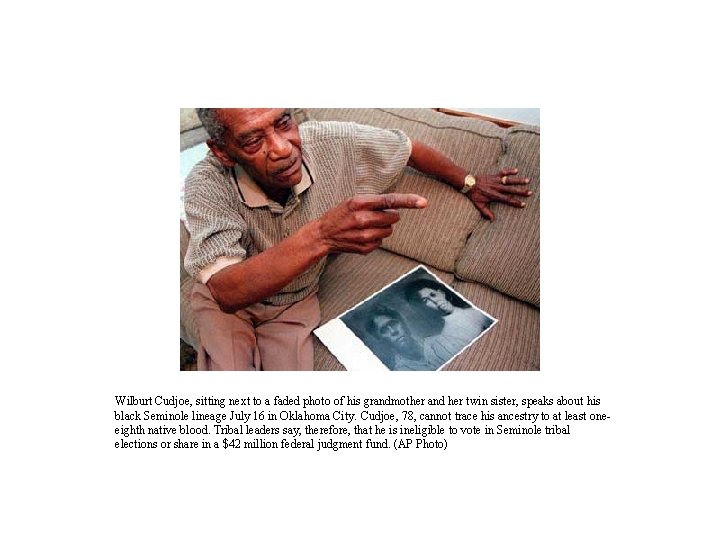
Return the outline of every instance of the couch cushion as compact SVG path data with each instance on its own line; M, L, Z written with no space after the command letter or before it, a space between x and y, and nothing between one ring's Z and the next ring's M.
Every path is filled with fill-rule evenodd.
M414 193L424 196L428 201L428 207L420 211L414 210L400 210L401 219L393 228L393 235L383 242L385 249L448 272L452 272L467 240L480 219L479 213L469 199L450 187L434 180L406 167L393 191L401 193Z
M369 296L416 267L419 262L379 249L366 256L351 254L341 254L331 258L320 280L319 298L321 307L321 324L342 314ZM314 335L315 351L315 370L341 370L345 369L321 342ZM453 281L453 275L433 268L427 268L440 279L449 284Z
M426 137L420 142L433 143L440 145L452 144L454 136L461 132L467 133L475 140L484 139L496 145L498 151L485 154L488 165L494 165L506 131L491 122L473 118L466 118L447 115L428 108L418 109L347 108L329 108L323 109L309 108L304 110L310 119L320 121L333 120L355 122L390 129L400 129L412 138Z
M481 284L456 280L452 285L457 291L476 306L499 320L491 329L469 348L454 359L445 369L450 371L457 370L512 370L519 371L540 369L540 310L526 303L521 302Z
M468 237L476 226L480 218L477 211L467 198L460 195L453 189L407 167L398 181L394 191L420 194L429 199L429 207L421 212L401 210L402 220L395 226L393 235L384 242L383 247L388 250L417 260L448 272L452 272ZM429 145L448 155L455 163L475 173L483 173L497 170L505 131L492 123L476 119L453 117L428 109L308 109L307 113L313 120L333 120L350 121L384 128L401 129L411 138Z
M530 177L532 181L530 186L534 193L527 201L526 209L517 209L502 205L494 205L493 209L497 218L495 223L482 221L477 224L458 261L455 274L462 279L486 284L513 297L540 306L540 140L539 127L519 126L508 130L506 141L506 151L500 161L500 168L517 166L520 175Z
M180 133L180 152L204 143L207 141L208 137L207 133L201 125L200 127Z
M180 108L180 133L187 131L200 127L201 123L196 113L194 108Z
M309 115L307 109L301 108L293 108L292 111L293 116L297 123L300 124L312 119Z

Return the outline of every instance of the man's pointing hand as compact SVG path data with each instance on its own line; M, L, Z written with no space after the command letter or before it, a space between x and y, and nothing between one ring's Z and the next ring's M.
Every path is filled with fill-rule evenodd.
M400 208L415 209L421 209L427 207L427 200L421 196L410 194L389 193L378 195L361 195L353 197L327 212L318 220L320 240L327 247L329 252L345 252L367 254L381 246L383 239L389 237L392 233L392 227L400 218L399 213L395 210Z

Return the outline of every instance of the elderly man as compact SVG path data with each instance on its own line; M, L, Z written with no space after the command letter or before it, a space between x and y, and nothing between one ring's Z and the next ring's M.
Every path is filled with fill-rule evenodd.
M431 148L410 139L400 131L336 122L308 122L299 127L288 109L197 109L198 115L210 137L207 143L211 151L186 178L185 201L188 227L191 237L184 265L197 281L190 298L199 330L202 354L212 370L311 370L313 363L311 333L321 319L316 293L327 255L337 252L368 253L379 247L399 218L396 208L424 209L428 201L417 195L387 193L407 164L446 183L470 197L485 218L495 219L487 204L494 201L521 207L525 204L515 197L532 194L523 186L530 180L515 178L516 170L505 170L496 175L474 177Z

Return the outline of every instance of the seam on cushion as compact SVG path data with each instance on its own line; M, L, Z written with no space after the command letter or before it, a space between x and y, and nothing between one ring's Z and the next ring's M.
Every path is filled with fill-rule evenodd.
M508 130L507 136L509 137L517 133L528 133L539 137L540 135L541 134L535 131L523 128L519 128L521 129L516 129L509 131Z
M415 123L421 124L434 129L449 130L453 130L468 133L482 138L498 140L504 147L504 141L503 137L482 134L466 129L453 126L438 126L419 120L413 118L409 118L385 109L378 108L377 110L398 118Z
M470 229L470 230L465 237L462 247L459 252L458 255L453 264L453 268L452 273L455 279L459 279L462 280L458 274L458 265L460 260L462 259L468 243L471 237L478 227L480 223L476 223L474 227Z
M525 133L533 135L540 137L540 133L536 131L531 130L523 128L517 129L510 128L506 134L502 141L502 150L500 158L506 156L508 152L509 148L509 139L514 135L518 133ZM500 160L498 159L497 164Z

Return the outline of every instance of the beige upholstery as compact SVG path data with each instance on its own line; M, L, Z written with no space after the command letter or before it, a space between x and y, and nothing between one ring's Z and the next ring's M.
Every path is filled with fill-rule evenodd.
M199 118L198 118L194 108L180 108L180 133L187 131L200 127L201 125Z
M474 304L498 319L498 323L474 344L450 363L446 370L539 370L540 358L539 338L540 334L540 313L538 309L528 304L516 300L483 285L456 280L452 285L459 293Z
M531 178L534 195L527 200L527 207L520 211L514 208L496 205L494 209L497 219L496 223L478 222L457 263L456 274L462 279L486 284L513 297L540 306L540 156L539 152L540 138L538 129L525 126L510 129L506 138L507 151L499 163L502 168L516 166L519 170L519 175Z
M401 211L402 219L394 228L394 234L384 242L385 249L403 255L448 272L453 272L458 258L468 238L479 221L479 214L467 198L457 197L453 189L407 167L394 191L420 194L429 199L428 209L421 211ZM308 114L312 119L353 121L385 128L401 129L412 139L429 145L454 158L457 164L471 171L482 171L495 170L501 154L504 130L488 122L470 122L463 118L455 118L427 109L309 109Z

